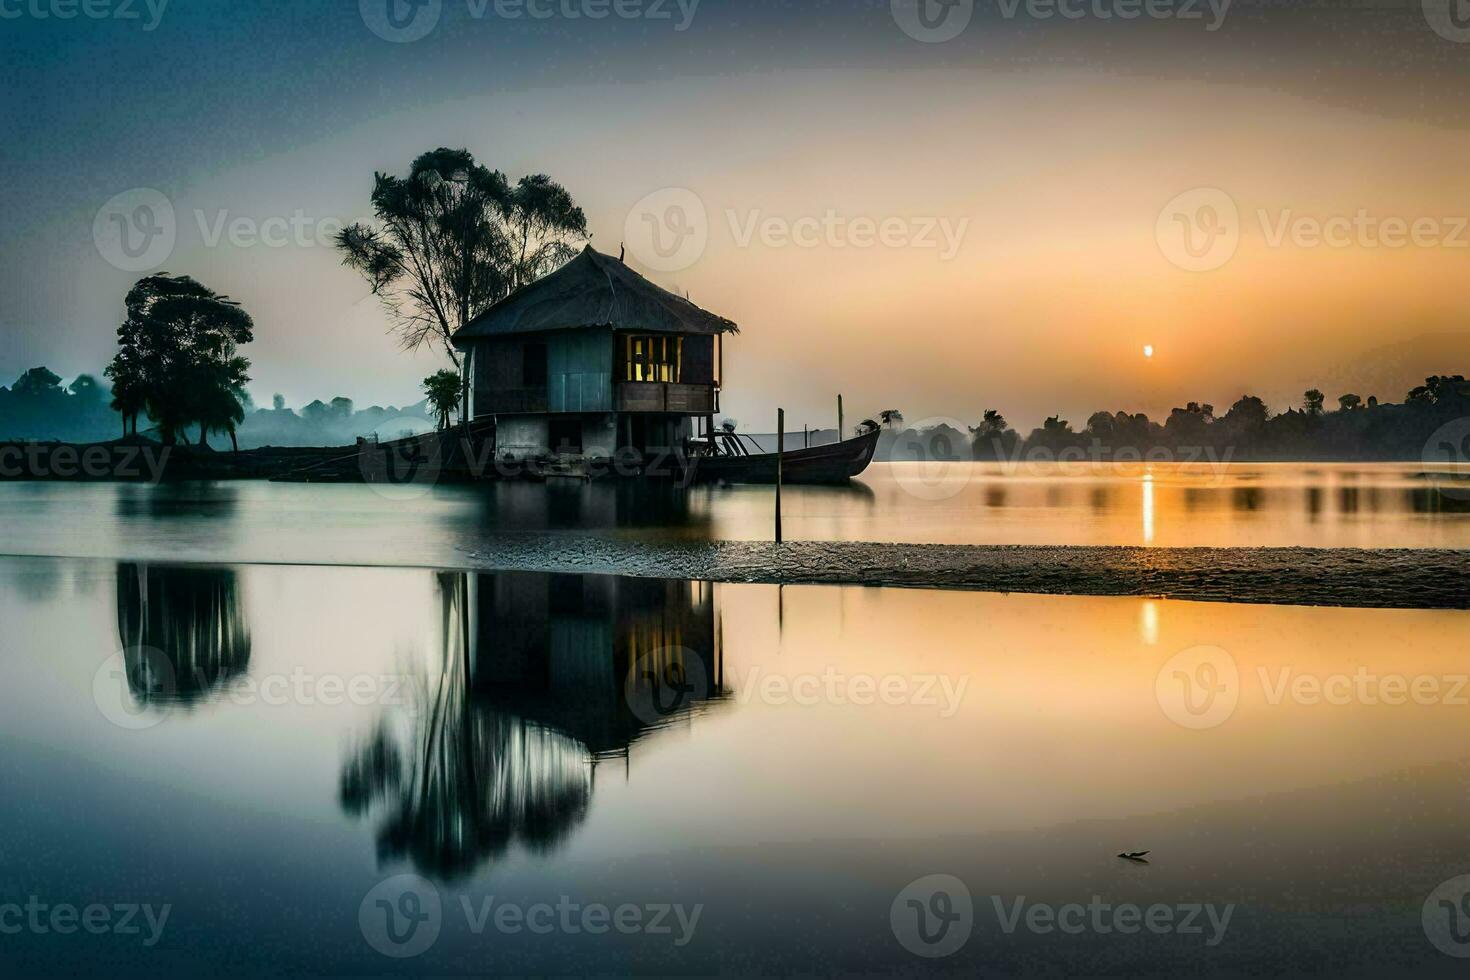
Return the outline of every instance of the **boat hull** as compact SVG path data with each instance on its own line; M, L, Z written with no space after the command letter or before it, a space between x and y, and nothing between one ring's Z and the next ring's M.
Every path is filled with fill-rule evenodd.
M841 485L863 472L872 460L880 433L876 430L858 437L834 444L788 451L781 455L781 478L783 483L796 484ZM771 484L777 481L777 453L744 456L713 456L700 458L695 478L702 482Z

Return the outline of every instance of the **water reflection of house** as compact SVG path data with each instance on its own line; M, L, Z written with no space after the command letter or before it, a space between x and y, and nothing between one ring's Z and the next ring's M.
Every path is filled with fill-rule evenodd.
M608 530L627 527L656 528L690 537L707 538L711 535L711 520L707 495L684 488L671 481L618 480L614 481L552 481L540 483L507 480L487 482L476 496L471 518L490 530Z
M720 695L724 683L712 583L602 576L513 573L468 575L470 620L470 683L474 698L553 728L581 742L596 756L624 751L645 732L669 724Z
M722 691L713 587L709 584L572 575L442 572L438 574L442 645L438 666L417 686L424 700L404 718L386 715L345 761L338 791L346 812L375 821L380 856L386 859L407 858L419 871L449 880L467 874L516 845L543 852L559 845L581 824L590 804L597 758L626 750L644 733L685 717Z

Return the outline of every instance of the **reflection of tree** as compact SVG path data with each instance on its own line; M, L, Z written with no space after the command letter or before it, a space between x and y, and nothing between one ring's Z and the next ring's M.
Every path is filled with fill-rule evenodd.
M584 817L591 798L590 758L584 747L570 738L471 701L468 682L470 633L469 588L465 575L440 574L444 640L441 661L435 673L414 687L420 696L407 716L383 723L349 759L341 776L340 795L344 810L355 815L381 811L378 844L382 858L406 857L421 871L447 878L470 872L483 860L500 855L516 842L537 851L555 847Z
M134 698L141 703L191 703L202 699L217 687L246 671L252 649L236 572L228 569L202 569L122 563L117 568L118 621L128 684Z

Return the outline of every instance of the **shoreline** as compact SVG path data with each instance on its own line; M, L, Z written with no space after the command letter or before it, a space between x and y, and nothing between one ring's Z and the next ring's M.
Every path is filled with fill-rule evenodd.
M504 536L495 539L495 550L464 553L483 570L589 573L770 584L835 585L1057 595L1141 597L1254 604L1420 609L1470 609L1470 549L1152 548L1125 546L956 545L797 541L787 543L735 541L650 546L603 539L560 539L552 535Z
M954 545L803 541L782 543L743 541L657 543L528 531L496 535L450 562L357 563L342 561L280 561L122 557L90 555L0 554L0 558L211 566L258 565L359 568L429 568L441 570L599 575L777 585L816 585L1158 599L1246 604L1399 609L1470 609L1470 549L1150 548L1127 546Z

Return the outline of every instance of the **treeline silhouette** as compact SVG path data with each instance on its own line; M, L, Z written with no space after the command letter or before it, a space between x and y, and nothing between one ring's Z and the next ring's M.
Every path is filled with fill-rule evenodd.
M1386 403L1345 392L1329 409L1322 391L1307 390L1300 403L1275 414L1258 396L1243 396L1222 413L1209 403L1190 402L1159 422L1141 413L1096 411L1079 430L1068 420L1055 415L1023 437L997 410L986 410L978 424L962 429L946 424L918 429L905 427L902 413L892 409L879 414L884 428L876 456L879 460L1112 458L1166 451L1182 457L1203 452L1239 460L1304 459L1392 460L1429 458L1465 461L1470 446L1434 447L1428 441L1447 423L1470 416L1470 384L1463 375L1435 375L1408 392L1403 403ZM349 398L318 399L295 411L277 394L270 408L257 408L244 396L244 414L236 432L242 449L266 446L340 446L374 435L387 439L435 428L437 411L426 400L407 406L357 409ZM25 371L10 388L0 386L0 440L110 441L123 433L122 416L110 407L111 391L93 375L82 374L69 384L44 366ZM144 428L142 434L157 439L157 430Z
M109 406L114 393L93 375L83 374L65 386L60 377L44 366L26 370L11 387L0 386L0 440L27 440L87 443L117 440L123 433L123 415ZM235 429L241 449L268 446L341 446L375 434L385 439L434 428L434 413L427 400L401 408L391 406L356 409L351 399L339 397L326 402L316 399L298 411L287 407L284 397L276 395L270 408L258 408L243 394L243 419ZM160 432L146 423L139 430L143 437L160 440Z
M1305 392L1301 403L1274 414L1260 397L1244 395L1221 414L1211 404L1195 402L1174 409L1162 423L1140 413L1098 411L1079 430L1060 416L1052 416L1024 437L996 410L987 410L979 424L962 431L947 423L918 430L904 427L902 413L890 409L880 415L884 428L876 458L893 461L951 459L999 460L1136 459L1167 453L1171 459L1297 460L1304 459L1470 461L1470 384L1463 375L1433 376L1411 390L1401 404L1384 403L1349 392L1340 396L1334 409L1327 408L1325 395L1315 388ZM1441 433L1446 424L1465 419L1464 432Z

